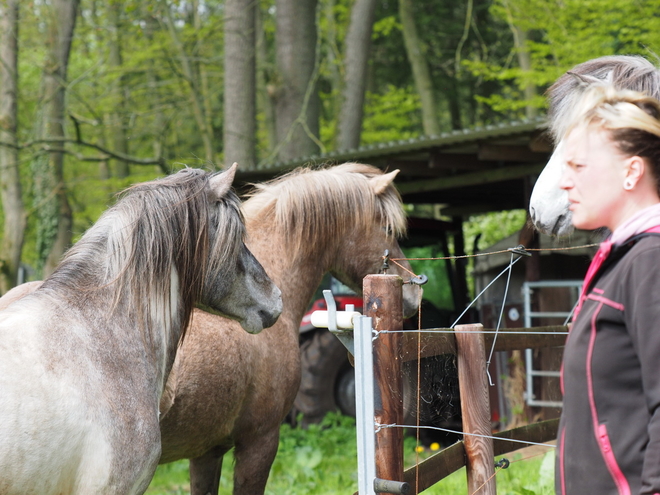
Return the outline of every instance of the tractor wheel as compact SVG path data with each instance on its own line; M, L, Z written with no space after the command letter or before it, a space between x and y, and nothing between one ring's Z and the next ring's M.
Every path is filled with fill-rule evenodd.
M353 369L348 360L348 352L341 342L330 331L323 329L318 329L301 344L301 382L299 390L294 402L294 412L298 414L302 413L302 426L320 422L328 412L339 410L346 414L355 413L355 394Z

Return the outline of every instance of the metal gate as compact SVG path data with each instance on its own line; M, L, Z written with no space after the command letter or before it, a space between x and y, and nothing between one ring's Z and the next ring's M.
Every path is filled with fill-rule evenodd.
M578 300L583 281L581 280L558 280L556 281L547 281L525 282L522 287L524 303L523 309L524 315L524 326L527 328L534 326L534 319L543 318L564 318L564 324L566 324ZM532 311L532 295L534 290L544 288L572 288L571 295L573 301L572 306L564 311L546 312ZM526 370L526 389L525 396L526 402L529 406L552 407L561 407L562 403L558 401L537 400L534 390L534 377L559 377L560 373L559 370L542 370L534 369L533 358L533 351L527 348L525 352Z

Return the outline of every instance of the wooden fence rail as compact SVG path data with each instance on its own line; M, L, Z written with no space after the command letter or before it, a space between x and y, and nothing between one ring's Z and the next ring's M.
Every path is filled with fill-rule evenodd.
M507 351L525 349L529 348L534 349L563 346L566 338L567 326L543 326L539 327L506 329L497 334L494 351ZM402 354L404 362L416 360L418 357L422 358L445 354L457 354L455 329L443 328L421 329L421 336L417 330L403 332ZM484 335L486 348L490 350L495 336L496 329L482 328Z

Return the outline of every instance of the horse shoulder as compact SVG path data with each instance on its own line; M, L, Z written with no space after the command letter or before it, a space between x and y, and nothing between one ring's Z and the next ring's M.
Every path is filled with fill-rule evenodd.
M237 322L195 309L192 322L182 343L167 381L166 392L161 400L161 417L160 421L163 455L160 462L164 463L183 458L195 457L220 444L231 442L234 428L254 387L252 375L253 369L258 366L251 344L260 335L250 335L243 331Z

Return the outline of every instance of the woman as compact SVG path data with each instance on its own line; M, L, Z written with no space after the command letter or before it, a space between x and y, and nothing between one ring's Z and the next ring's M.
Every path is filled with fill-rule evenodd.
M566 136L565 158L567 163L559 185L568 192L574 227L582 229L606 228L613 233L603 242L588 271L576 316L565 347L562 375L564 402L559 428L556 470L556 490L558 494L660 494L660 194L658 188L660 173L660 102L639 93L600 86L588 91L575 113L576 117Z

